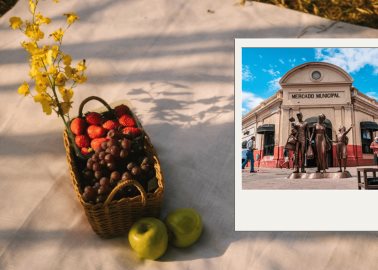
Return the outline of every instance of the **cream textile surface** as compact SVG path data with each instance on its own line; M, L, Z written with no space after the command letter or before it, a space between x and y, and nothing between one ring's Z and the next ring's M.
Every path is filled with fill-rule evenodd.
M41 108L30 99L20 97L16 92L18 85L27 78L26 54L20 49L21 33L8 29L8 21L11 16L27 17L27 1L22 0L0 20L0 121L0 269L286 269L377 269L378 239L376 232L357 233L319 232L234 232L234 98L233 85L234 63L234 38L269 37L378 37L378 30L329 21L317 17L258 3L249 4L245 7L236 6L232 1L188 0L170 1L166 0L138 1L103 0L63 1L51 9L52 1L42 1L42 10L56 20L51 29L63 22L60 14L75 10L81 19L66 35L63 49L76 59L87 58L89 83L77 87L74 98L76 111L81 100L90 95L97 95L111 102L128 98L139 116L158 151L166 179L166 190L163 215L176 207L194 207L203 215L205 231L199 243L186 250L170 248L163 258L156 262L139 260L128 246L126 238L101 240L92 231L76 198L69 178L62 140L62 124L55 116L47 117L41 113Z

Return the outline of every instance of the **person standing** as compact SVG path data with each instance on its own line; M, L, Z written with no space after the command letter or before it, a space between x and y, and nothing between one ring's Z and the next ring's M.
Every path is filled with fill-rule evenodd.
M252 173L256 172L254 169L254 158L253 151L256 150L255 141L255 136L252 136L250 140L247 143L247 151L246 155L247 157L243 163L242 164L242 168L243 170L250 159L250 173Z
M299 173L299 167L301 167L301 173L306 173L305 168L305 153L307 148L306 147L306 142L309 136L308 131L308 126L307 122L303 121L303 116L301 112L298 112L297 115L298 122L294 124L294 126L297 130L297 138L295 152L295 173Z
M320 114L318 117L318 123L315 124L314 127L312 134L309 141L311 142L315 134L316 155L317 167L317 172L321 172L322 171L325 173L328 168L327 159L327 151L329 151L330 150L332 146L331 141L328 137L326 133L326 128L324 123L326 118L325 114Z
M374 157L374 161L375 165L377 165L378 167L378 137L375 137L374 141L371 143L370 147L373 151Z

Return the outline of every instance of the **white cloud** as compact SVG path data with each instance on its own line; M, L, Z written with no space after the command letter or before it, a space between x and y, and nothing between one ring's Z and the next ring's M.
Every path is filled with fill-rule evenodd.
M285 64L286 63L282 60L284 59L279 59L279 61L281 64Z
M275 77L281 74L280 73L279 71L276 71L271 68L271 69L266 70L268 69L262 69L262 71L266 72Z
M243 115L247 113L252 109L259 105L264 99L250 92L243 91L242 94L242 111Z
M251 81L255 78L256 78L252 73L250 70L249 66L247 65L243 65L242 68L242 80L245 81Z
M281 87L279 83L279 82L281 78L282 77L277 77L279 78L275 78L268 82L268 91L270 92L274 92L280 89L281 89Z
M350 73L356 72L366 66L372 66L374 75L378 75L378 48L339 48L341 49L333 48L318 48L315 52L315 58L320 61L328 62L339 66L345 70Z
M302 57L303 62L304 61L306 61L308 60L304 57Z
M375 99L378 100L378 92L370 91L372 92L366 92L365 94L370 97Z

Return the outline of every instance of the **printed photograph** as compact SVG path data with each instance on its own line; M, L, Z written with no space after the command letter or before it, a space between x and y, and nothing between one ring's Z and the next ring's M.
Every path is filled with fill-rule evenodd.
M305 189L332 189L339 190L350 189L355 190L378 189L378 48L322 48L256 48L244 47L242 51L242 132L241 151L242 189L286 189L290 190Z

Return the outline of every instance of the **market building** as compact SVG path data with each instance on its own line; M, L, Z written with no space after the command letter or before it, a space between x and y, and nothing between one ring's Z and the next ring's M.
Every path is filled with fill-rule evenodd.
M317 121L318 115L322 113L326 116L327 135L334 140L340 126L344 125L348 129L353 123L354 127L348 134L349 141L347 148L348 157L347 166L360 166L373 165L374 161L372 151L369 147L375 136L378 136L378 101L365 95L353 86L353 79L346 71L335 65L323 62L308 62L290 70L280 80L281 89L272 96L264 101L244 116L242 120L242 134L243 146L253 134L256 138L256 145L257 149L254 153L257 166L266 167L280 167L284 160L284 149L290 130L290 118L301 112L305 121L309 123L310 128ZM337 167L336 147L334 143L332 149L327 153L329 167ZM307 167L315 166L315 162L307 159Z

